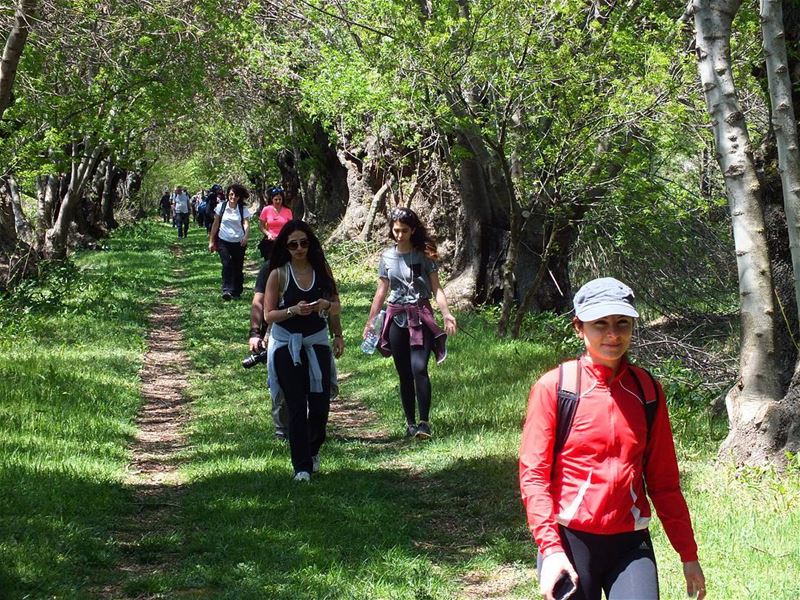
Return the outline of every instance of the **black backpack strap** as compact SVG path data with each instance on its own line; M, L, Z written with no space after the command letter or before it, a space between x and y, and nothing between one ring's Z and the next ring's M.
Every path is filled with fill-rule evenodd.
M239 209L240 215L240 221L242 229L244 230L244 217L243 213L244 209L243 205L241 202L237 204Z
M647 426L647 441L649 442L651 429L654 422L659 403L658 385L652 374L647 370L639 366L631 365L629 367L639 391L644 407ZM642 378L646 378L643 385ZM647 393L644 387L648 388Z
M570 433L580 398L581 390L581 376L582 368L579 360L559 364L558 387L556 402L556 434L553 452L553 464L555 464L555 458L562 450Z

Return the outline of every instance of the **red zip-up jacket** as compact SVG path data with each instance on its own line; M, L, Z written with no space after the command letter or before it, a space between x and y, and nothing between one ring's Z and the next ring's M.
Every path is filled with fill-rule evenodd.
M648 441L648 430L643 400L633 374L624 359L615 378L610 368L593 363L584 356L579 359L582 372L581 396L570 433L560 454L553 460L557 413L558 369L545 373L531 389L520 451L520 485L529 527L543 557L563 549L558 531L558 524L575 530L598 534L614 534L647 528L652 512L646 496L652 500L668 538L683 562L697 560L697 548L687 505L681 491L673 438L663 392L658 384L658 405Z

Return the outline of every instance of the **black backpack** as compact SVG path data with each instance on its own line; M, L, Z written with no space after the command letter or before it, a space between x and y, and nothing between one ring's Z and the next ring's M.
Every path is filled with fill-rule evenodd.
M205 200L204 223L207 228L209 228L213 225L213 221L215 216L215 209L217 204L216 193L210 193Z
M556 417L556 434L553 452L553 465L555 465L555 458L562 450L569 436L581 394L581 375L582 371L579 360L572 360L559 365ZM628 364L643 402L647 426L647 434L648 442L658 405L658 386L653 376L645 369L634 365Z

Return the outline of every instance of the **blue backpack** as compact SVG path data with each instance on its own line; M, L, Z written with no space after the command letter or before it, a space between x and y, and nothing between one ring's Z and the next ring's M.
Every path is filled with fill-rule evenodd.
M205 221L205 212L207 204L205 200L202 200L199 204L197 208L196 217L197 223L201 226L203 226Z

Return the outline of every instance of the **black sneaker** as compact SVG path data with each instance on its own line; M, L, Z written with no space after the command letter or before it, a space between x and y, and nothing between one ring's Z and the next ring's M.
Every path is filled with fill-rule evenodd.
M231 300L232 296L230 292L225 291L224 293L223 291L222 298L223 300L227 301Z
M416 436L417 434L417 425L415 424L407 424L405 436L407 438L411 438Z
M415 436L417 440L427 440L432 437L432 433L429 424L426 422L422 421L417 424Z

